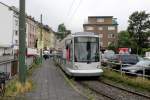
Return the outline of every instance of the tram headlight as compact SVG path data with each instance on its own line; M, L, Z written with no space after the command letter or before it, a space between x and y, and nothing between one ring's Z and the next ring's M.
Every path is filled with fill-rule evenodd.
M78 69L78 66L76 65L74 65L74 69Z

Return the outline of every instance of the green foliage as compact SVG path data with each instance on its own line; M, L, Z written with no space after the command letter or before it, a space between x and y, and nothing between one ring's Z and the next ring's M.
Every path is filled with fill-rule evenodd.
M131 37L135 44L136 42L137 44L137 48L139 52L137 53L141 52L142 48L147 47L146 43L148 35L149 37L150 35L148 31L149 29L150 31L150 14L148 14L144 11L139 12L137 11L135 12L130 16L128 21L129 23L128 29L127 29Z
M150 48L143 48L143 52L150 52Z
M57 34L57 38L61 39L65 38L68 34L71 34L71 31L69 30L67 30L66 25L65 27L64 23L60 24L58 26Z
M109 44L108 48L109 50L113 50L113 51L117 52L117 50L118 46L116 44L115 46L115 42L114 44L113 42Z
M131 47L131 43L132 45L131 41L132 43L130 36L130 34L126 31L122 31L118 33L118 46L119 48L124 47Z
M41 58L39 57L35 57L34 61L33 62L37 65L39 65L41 60Z
M150 52L150 48L142 48L141 55L141 56L145 56L145 52Z
M65 27L64 23L63 23L59 25L58 28L58 32L65 32L66 31L66 27Z
M122 31L118 33L118 47L120 48L124 47L128 48L132 48L132 53L137 53L137 48L138 50L139 46L135 40L133 36L132 38L130 34L128 31Z

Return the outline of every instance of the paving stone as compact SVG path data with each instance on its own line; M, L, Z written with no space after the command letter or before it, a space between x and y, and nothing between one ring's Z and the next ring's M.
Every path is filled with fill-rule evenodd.
M71 87L65 80L63 76L62 76L58 70L59 70L59 68L53 65L52 61L48 60L44 61L43 60L43 64L40 68L36 69L32 76L33 81L36 83L36 90L35 90L31 92L26 94L25 96L27 99L25 100L87 100L86 98L82 96L78 93L72 88Z

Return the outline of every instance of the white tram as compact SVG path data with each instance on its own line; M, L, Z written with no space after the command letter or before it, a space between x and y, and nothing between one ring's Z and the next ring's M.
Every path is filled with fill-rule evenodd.
M60 43L60 47L63 48L63 53L62 57L63 61L61 62L61 66L62 68L68 75L73 76L100 76L103 72L102 67L101 69L100 52L100 44L99 46L100 41L99 36L94 33L90 32L77 32L79 33L75 33L68 36L64 39L64 43L63 41L61 45Z

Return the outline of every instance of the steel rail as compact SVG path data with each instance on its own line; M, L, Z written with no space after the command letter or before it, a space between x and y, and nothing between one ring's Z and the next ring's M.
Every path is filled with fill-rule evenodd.
M89 85L83 82L76 82L78 83L84 87L89 89L99 95L101 95L108 98L112 100L117 100L111 96L101 92L97 89L92 87Z
M116 88L123 91L133 94L139 96L149 99L150 99L150 96L149 95L145 95L145 94L134 91L129 90L115 85L113 85L109 83L105 82L101 80L98 80L98 82L99 82L112 87L115 88Z

